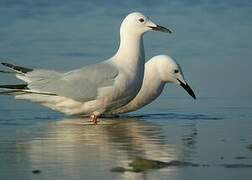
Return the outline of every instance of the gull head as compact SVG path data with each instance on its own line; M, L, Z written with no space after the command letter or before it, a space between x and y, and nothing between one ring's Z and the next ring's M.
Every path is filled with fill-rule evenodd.
M121 25L121 32L124 33L128 33L126 34L132 33L136 34L141 35L148 31L158 31L171 33L172 31L169 29L162 26L156 24L152 21L151 21L149 17L146 16L139 12L133 12L126 16Z
M196 99L196 97L193 91L187 82L185 81L184 76L182 70L180 66L175 60L170 57L166 55L159 55L154 57L153 56L152 60L156 61L157 65L158 73L162 81L166 82L167 83L173 83L179 85L185 89L188 93L188 94L192 96L193 99Z

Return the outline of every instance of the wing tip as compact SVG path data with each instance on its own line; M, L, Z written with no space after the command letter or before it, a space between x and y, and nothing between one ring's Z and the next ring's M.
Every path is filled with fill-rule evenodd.
M16 84L14 85L0 85L0 88L3 89L12 89L21 90L28 89L27 85L28 86L27 84Z
M23 67L14 65L14 64L7 63L5 62L1 62L2 65L12 69L15 71L23 73L25 73L33 71L33 69Z
M5 62L1 62L2 65L5 66L9 67L10 64Z

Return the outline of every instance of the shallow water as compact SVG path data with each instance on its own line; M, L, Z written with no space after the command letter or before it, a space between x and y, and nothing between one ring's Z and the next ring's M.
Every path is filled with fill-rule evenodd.
M1 178L12 179L210 179L250 179L252 174L251 167L239 167L239 165L252 165L252 152L247 147L251 142L252 135L251 108L221 108L217 111L209 107L208 112L195 112L195 108L186 108L164 112L150 114L146 112L137 113L116 119L104 119L96 126L90 125L86 119L80 119L68 118L45 109L31 107L22 109L6 109L0 112L6 116L1 118L0 130L1 134L0 143L0 151L1 165L0 172ZM131 168L128 164L139 158L169 162L175 160L205 165L193 167L165 167L161 169L150 169L139 173L127 171L120 173L110 171L116 167ZM31 172L35 170L39 170L38 175ZM232 167L227 169L226 164ZM176 99L169 101L177 102Z
M252 176L252 150L246 147L252 143L252 99L250 75L252 42L251 37L252 24L251 19L252 5L250 1L223 1L162 1L158 4L151 1L130 1L126 3L114 1L109 4L99 0L91 1L74 1L62 3L62 1L44 1L39 3L31 0L17 1L0 1L0 58L6 61L34 68L38 67L61 70L67 70L97 62L110 56L115 52L118 44L118 29L122 18L128 13L134 10L142 11L160 24L171 28L175 32L170 35L159 33L149 33L145 35L146 58L162 53L171 55L181 64L185 77L199 98L195 101L189 97L183 89L174 85L167 85L162 96L150 105L138 111L121 117L117 119L103 119L98 126L93 126L87 123L87 119L77 119L66 116L35 104L24 101L17 101L7 96L0 96L0 179L169 179L173 180L186 179L219 179L223 180L236 179L250 180ZM132 168L129 164L139 158L167 162L175 160L182 162L189 162L204 166L178 166L149 169L139 172L126 171L122 172L111 172L114 167ZM9 75L0 75L0 84L17 81Z

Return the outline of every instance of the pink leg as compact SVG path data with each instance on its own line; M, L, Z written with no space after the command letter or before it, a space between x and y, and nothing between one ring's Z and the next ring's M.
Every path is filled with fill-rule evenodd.
M92 124L96 125L98 122L98 118L95 114L91 114L90 116L90 120L89 121L94 123Z

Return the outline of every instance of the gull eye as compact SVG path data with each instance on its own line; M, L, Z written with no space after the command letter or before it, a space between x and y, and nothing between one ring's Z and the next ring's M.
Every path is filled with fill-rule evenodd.
M173 71L175 72L173 73L178 73L180 71L177 69Z
M141 18L140 17L139 22L143 23L145 21L143 20L145 19Z

